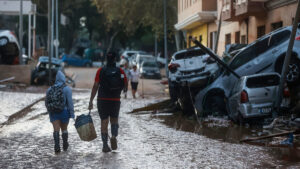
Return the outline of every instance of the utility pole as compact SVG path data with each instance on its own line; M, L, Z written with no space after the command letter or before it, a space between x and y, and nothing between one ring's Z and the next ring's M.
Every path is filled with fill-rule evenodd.
M19 43L20 47L19 60L19 64L22 65L23 63L23 56L22 58L23 52L23 0L20 0L20 6L19 21Z
M280 82L279 89L278 97L276 101L276 107L278 112L279 109L282 101L283 91L283 90L286 78L287 72L291 57L292 50L294 45L295 38L298 24L300 15L300 1L298 0L297 10L296 13L294 21L292 28L292 32L290 36L290 39L288 47L286 54L286 56L284 60L283 68L282 69ZM274 114L273 115L274 117Z
M168 79L168 58L167 43L167 4L166 0L164 0L164 53L166 62L165 65L166 76Z
M155 56L156 58L158 54L157 49L157 35L155 33Z
M34 8L33 12L34 10L33 17L33 48L32 46L33 52L33 57L36 57L36 5L34 4L33 10Z
M51 57L52 53L50 49L51 47L51 31L52 33L51 28L51 0L48 0L48 46L47 48L49 60L49 85L51 85L52 76L52 72L51 70L52 64Z
M58 58L59 53L58 49L59 45L59 39L58 24L58 0L56 0L55 4L56 2L56 34L55 38L56 36L55 41L55 49L56 53L55 57Z
M31 22L32 15L31 17L32 13L32 10L28 15L28 57L31 58L31 38L32 24L32 20Z

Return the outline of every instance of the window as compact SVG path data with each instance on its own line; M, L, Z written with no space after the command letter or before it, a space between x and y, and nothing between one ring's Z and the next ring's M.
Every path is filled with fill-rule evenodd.
M194 50L189 50L185 52L177 54L176 56L175 54L175 59L178 60L182 59L191 58L197 56L205 55L205 54L202 50L198 49Z
M236 32L235 33L235 43L239 44L240 42L240 31Z
M283 22L281 20L280 22L272 23L271 26L271 31L273 31L277 29L282 27L283 26Z
M258 88L271 86L275 86L279 85L280 79L281 78L277 75L266 75L268 76L264 76L252 77L248 79L247 78L246 86L249 88Z
M289 30L285 30L272 35L273 36L268 36L264 38L259 40L259 41L254 43L237 55L230 64L230 68L235 69L236 69L242 65L259 56L267 51L289 39L291 33Z
M231 44L231 34L229 33L230 34L226 34L225 37L225 46L229 44Z
M262 26L257 27L257 38L259 38L263 36L264 34L265 36L265 26L264 25Z
M242 35L241 38L241 43L243 44L247 44L246 41L246 35Z

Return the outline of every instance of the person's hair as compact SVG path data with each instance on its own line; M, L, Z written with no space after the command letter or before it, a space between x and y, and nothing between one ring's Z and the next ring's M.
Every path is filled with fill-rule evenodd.
M106 55L107 62L110 63L114 63L116 60L116 56L115 52L108 52Z

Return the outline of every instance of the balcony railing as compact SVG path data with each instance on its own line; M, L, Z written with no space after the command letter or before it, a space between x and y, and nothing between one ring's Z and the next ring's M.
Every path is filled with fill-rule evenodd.
M263 5L264 5L264 2L262 1L244 0L236 0L235 9L235 16L239 17L240 18L245 18L251 16L256 16L264 14L266 12Z

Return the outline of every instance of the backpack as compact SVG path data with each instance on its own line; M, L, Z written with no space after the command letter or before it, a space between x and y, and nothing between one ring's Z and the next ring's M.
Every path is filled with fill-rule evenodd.
M64 85L60 86L52 86L46 96L46 100L45 102L47 110L50 113L60 113L64 110L65 106L64 96L63 92L63 88L66 86Z
M116 93L121 92L124 88L125 85L124 80L124 76L123 78L121 72L120 68L114 67L104 67L101 71L99 76L100 82L100 87L105 91L112 93Z

